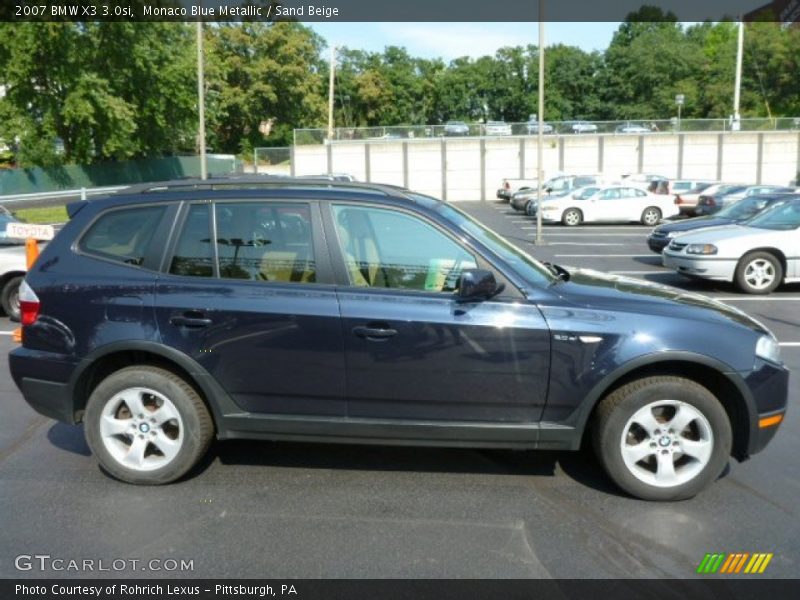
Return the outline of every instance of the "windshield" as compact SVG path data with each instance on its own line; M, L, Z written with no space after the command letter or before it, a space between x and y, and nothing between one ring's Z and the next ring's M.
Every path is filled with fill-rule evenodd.
M722 218L736 220L743 220L748 219L756 215L769 205L770 201L766 199L755 197L751 197L730 205L718 211L716 216Z
M514 245L467 214L452 206L441 202L435 201L438 206L434 206L430 203L432 199L418 194L408 194L413 198L430 207L435 209L449 221L468 233L480 242L511 267L526 280L534 284L548 285L558 280L550 271L546 266L521 249Z
M800 227L800 201L794 201L786 204L781 204L770 210L766 211L750 220L747 225L753 227L775 230L792 230Z

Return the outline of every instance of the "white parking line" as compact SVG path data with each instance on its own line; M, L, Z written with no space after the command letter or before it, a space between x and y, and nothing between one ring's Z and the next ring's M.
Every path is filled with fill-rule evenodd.
M619 237L623 236L634 237L641 237L642 233L593 233L589 234L583 233L558 233L549 231L545 231L543 235L550 236L564 236L587 237L591 235L600 236L606 236ZM521 229L535 229L533 228L523 228Z
M625 246L625 244L619 243L599 243L577 242L548 242L544 245L553 246L559 245L564 246L601 246L605 247L612 246ZM525 234L532 237L536 234Z
M779 346L784 347L800 347L800 342L779 342Z
M736 297L721 297L715 298L721 301L791 301L800 301L800 296L796 297L772 297L760 296L756 297L748 296L740 296Z
M638 274L644 274L673 275L675 271L667 271L645 270L624 270L620 271L609 271L610 273L615 274L631 274L629 275Z
M557 254L553 257L576 257L599 258L617 257L636 258L658 258L653 255L620 254Z
M4 335L9 336L13 335L14 332L12 331L0 331L0 335Z

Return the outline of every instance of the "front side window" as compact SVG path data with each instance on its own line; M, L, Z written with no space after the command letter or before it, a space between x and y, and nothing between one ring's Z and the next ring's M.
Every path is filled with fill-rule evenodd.
M243 202L239 203L220 203L215 206L216 230L216 243L219 260L219 273L221 278L288 283L311 283L316 281L316 262L314 254L310 205L302 203L276 203Z
M476 259L471 253L431 225L416 217L392 210L341 205L335 205L333 209L338 239L345 262L350 284L356 286L401 289L435 292L451 292L455 290L462 270L477 267Z
M85 253L122 263L139 266L143 264L145 256L165 210L165 206L150 206L112 210L100 216L81 239L79 249Z

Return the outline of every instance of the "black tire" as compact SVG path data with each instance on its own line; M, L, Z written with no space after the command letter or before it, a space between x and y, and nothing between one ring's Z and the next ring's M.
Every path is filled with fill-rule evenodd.
M735 274L735 281L738 288L742 291L749 294L765 295L770 293L776 289L783 281L783 267L781 261L774 255L768 252L760 251L756 251L748 254L741 258L737 266ZM749 281L750 277L748 270L759 263L769 270L772 281L763 287L758 287Z
M581 224L583 220L582 212L578 209L574 208L568 208L562 215L562 224L566 226L571 227L577 226Z
M104 470L115 478L128 483L147 485L159 485L174 482L183 476L200 461L208 449L214 433L214 425L208 409L196 390L178 375L159 367L144 365L123 368L106 377L92 392L87 403L84 421L86 438L89 446ZM148 388L168 398L177 410L183 423L182 443L176 455L163 467L148 471L129 468L112 456L103 440L100 428L100 421L107 403L124 390L137 387Z
M657 207L650 206L644 209L642 214L640 220L643 225L649 226L653 226L657 224L662 218L662 214L661 210Z
M710 391L692 380L674 376L653 376L634 381L621 387L601 401L597 408L592 433L595 452L611 479L621 488L633 496L645 500L666 501L687 499L692 497L718 477L726 466L732 445L732 428L727 414L718 400ZM639 478L628 466L623 458L622 443L626 426L635 413L655 402L676 402L690 406L704 417L713 437L709 442L711 451L706 463L687 481L664 487L648 483ZM657 453L662 452L661 439L686 439L679 435L671 436L662 430L658 438L651 438L650 447L658 439L652 459L653 469L659 469L653 464L658 461ZM677 451L674 466L681 469L691 461L689 456L683 457ZM641 464L643 473L651 457L646 457ZM669 421L665 421L660 425L668 427ZM678 467L682 460L688 461ZM693 421L690 428L695 426Z
M8 280L0 292L0 305L7 316L13 321L19 321L20 317L19 296L19 288L23 280L23 276L15 276Z

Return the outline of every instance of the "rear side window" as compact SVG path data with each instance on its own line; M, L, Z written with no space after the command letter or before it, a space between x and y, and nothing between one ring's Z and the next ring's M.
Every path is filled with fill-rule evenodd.
M185 221L170 266L170 273L184 276L213 277L213 258L210 232L209 205L191 205Z
M143 264L147 251L166 208L162 206L149 206L110 211L100 216L81 239L78 247L83 252L121 263L139 266Z
M316 283L316 263L314 251L310 208L309 204L244 202L240 203L220 203L215 205L217 230L216 243L219 260L219 273L221 278L290 283Z

